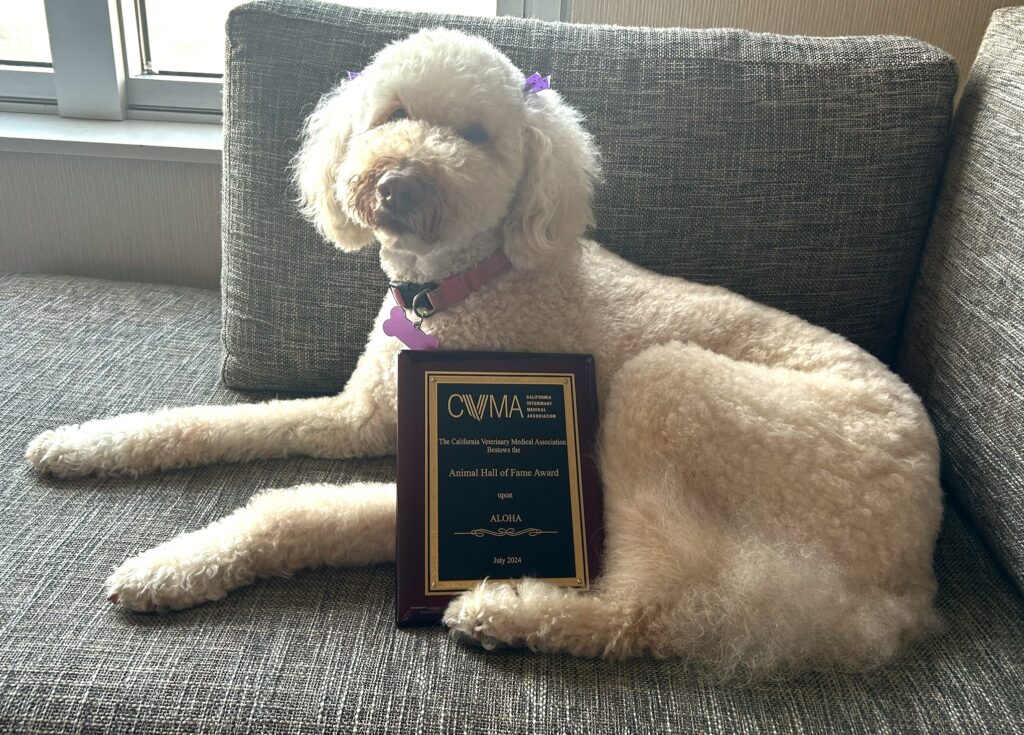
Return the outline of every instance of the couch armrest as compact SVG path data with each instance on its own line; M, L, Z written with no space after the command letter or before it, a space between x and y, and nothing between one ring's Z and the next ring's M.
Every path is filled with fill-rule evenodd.
M1018 586L1024 590L1024 7L1000 9L994 14L957 112L953 140L946 174L903 336L899 364L902 373L923 397L933 417L944 450L943 471L947 487L959 497Z

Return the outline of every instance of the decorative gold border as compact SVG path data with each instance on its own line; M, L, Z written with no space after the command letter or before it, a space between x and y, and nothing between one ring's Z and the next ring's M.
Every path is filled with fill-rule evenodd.
M481 580L440 580L438 572L439 563L438 540L438 484L437 453L431 449L437 447L437 385L447 383L472 384L521 384L562 385L566 425L566 446L568 454L569 486L572 521L575 577L547 578L542 580L561 586L589 590L585 520L583 511L581 477L582 473L579 445L575 376L571 373L488 372L471 371L424 371L425 459L424 465L425 511L425 561L424 594L429 595L446 595L471 588Z

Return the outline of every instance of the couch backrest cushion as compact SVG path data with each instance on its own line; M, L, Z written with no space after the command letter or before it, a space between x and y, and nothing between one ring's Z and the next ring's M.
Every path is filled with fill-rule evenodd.
M623 28L358 10L323 2L256 2L236 9L228 21L223 202L225 381L232 387L323 391L345 384L386 290L375 251L344 255L323 242L296 213L287 171L303 118L347 70L360 70L380 47L423 26L450 25L489 38L525 72L552 73L554 86L583 113L603 152L606 181L596 196L596 239L631 260L660 272L725 286L838 331L885 359L891 359L938 181L957 76L954 62L946 54L916 40L885 37L824 39L785 37L740 31Z
M956 116L955 137L935 219L910 307L899 363L905 377L923 397L931 413L942 444L946 486L964 502L985 537L1024 591L1024 8L1006 8L995 13L968 80Z

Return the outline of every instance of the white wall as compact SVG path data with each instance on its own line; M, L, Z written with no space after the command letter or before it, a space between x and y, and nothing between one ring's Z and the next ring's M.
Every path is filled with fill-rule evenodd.
M209 164L12 152L0 152L0 272L60 273L126 280L137 280L218 288L220 264L220 165Z

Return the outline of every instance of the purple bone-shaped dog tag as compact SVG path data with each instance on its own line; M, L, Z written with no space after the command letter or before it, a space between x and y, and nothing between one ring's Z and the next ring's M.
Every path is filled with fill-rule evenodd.
M390 312L390 316L383 324L383 330L386 335L397 338L412 350L437 350L439 346L439 340L433 335L426 334L417 328L408 318L402 306L394 306Z
M525 87L527 93L537 93L549 88L551 79L550 75L546 76L542 76L538 71L525 78Z
M360 76L360 72L351 71L347 71L347 77L349 81L351 81L359 77Z

